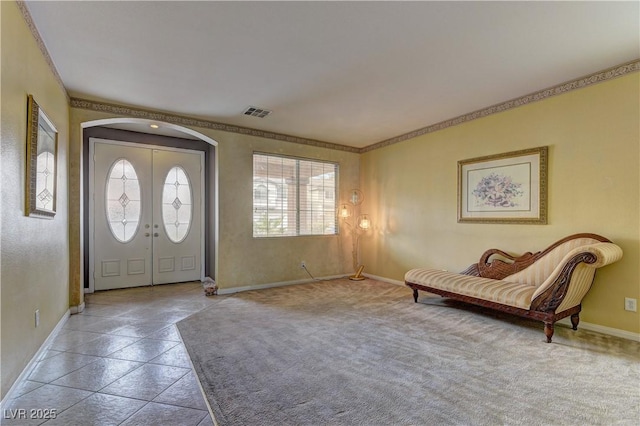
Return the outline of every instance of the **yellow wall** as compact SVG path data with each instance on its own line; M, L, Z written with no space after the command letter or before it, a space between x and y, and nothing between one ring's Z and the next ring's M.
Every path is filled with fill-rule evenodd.
M66 94L56 81L15 3L2 1L1 6L1 162L2 166L1 229L2 240L1 267L1 398L5 395L15 380L64 315L68 309L69 288L67 182L67 157L69 110ZM28 93L32 95L53 122L59 133L57 185L57 214L53 220L25 217L26 118ZM35 327L34 312L40 309L40 327Z
M300 261L305 260L307 267L314 276L327 276L343 274L351 270L350 237L343 231L340 236L326 236L253 239L252 234L252 217L253 189L252 152L257 151L339 162L339 190L340 200L346 200L349 189L357 187L359 172L359 155L345 152L234 134L210 135L219 142L220 210L220 240L219 275L220 285L225 288L304 279L308 278L307 273L299 268Z
M219 163L219 268L215 277L221 289L226 289L308 279L307 273L299 267L300 261L305 260L308 268L314 276L328 276L344 274L351 270L351 238L344 232L339 236L294 237L253 239L252 234L253 167L252 153L256 151L331 161L340 163L339 189L342 200L346 200L349 190L358 185L359 167L359 154L238 134L193 127L193 129L218 142L217 155ZM72 211L79 211L79 158L81 139L80 124L96 120L119 117L112 114L81 109L71 108L71 132L70 147L71 164L70 207ZM74 214L71 218L72 242L79 239L79 217ZM79 244L72 243L72 259L78 259Z
M640 75L635 73L490 116L365 153L361 161L361 182L368 197L364 206L372 215L376 231L362 240L364 262L371 274L402 281L405 272L412 267L431 267L459 271L476 262L485 249L500 248L516 254L543 249L557 240L573 233L586 232L601 234L621 246L624 252L623 260L598 271L594 285L584 301L581 318L586 322L636 333L640 332L640 315L624 310L624 297L640 298L640 174L640 86ZM476 224L457 223L457 161L545 145L549 146L548 203L548 225Z

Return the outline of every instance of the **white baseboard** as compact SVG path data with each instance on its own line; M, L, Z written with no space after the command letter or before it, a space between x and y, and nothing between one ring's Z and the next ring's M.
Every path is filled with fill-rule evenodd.
M373 274L363 273L364 276L371 278L375 280L389 283L402 286L406 286L404 281L395 280L388 278L383 277L374 275Z
M0 412L4 412L3 408L6 402L13 399L13 395L21 384L29 377L36 364L61 330L68 319L70 315L70 310L67 310L63 316L32 358L15 381L0 403Z
M580 321L579 325L579 329L581 329L598 332L604 334L629 340L640 342L640 333L636 333L591 323ZM402 281L396 280L365 273L364 275L376 280L404 286L406 284ZM572 327L572 325L569 318L565 318L555 323L563 326Z
M310 278L306 279L262 284L247 286L227 288L220 288L217 293L221 295L254 290L258 290L291 285L302 284L313 282L320 280L327 280L345 277L346 275L335 275L333 276L318 277L314 279L316 280Z
M640 333L636 333L609 327L591 323L580 321L577 329L582 329L601 333L633 341L640 342ZM557 324L570 327L571 329L572 325L569 318L565 318L555 323Z

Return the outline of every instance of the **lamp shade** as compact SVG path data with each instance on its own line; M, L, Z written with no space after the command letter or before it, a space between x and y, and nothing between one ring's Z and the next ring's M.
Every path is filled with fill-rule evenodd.
M359 228L363 230L369 230L371 226L371 222L369 217L368 214L363 214L358 217L357 223Z
M364 197L362 192L357 189L353 189L350 191L349 202L354 205L358 205L362 203Z
M350 207L346 204L342 204L339 209L338 212L338 216L343 219L351 216L351 211Z

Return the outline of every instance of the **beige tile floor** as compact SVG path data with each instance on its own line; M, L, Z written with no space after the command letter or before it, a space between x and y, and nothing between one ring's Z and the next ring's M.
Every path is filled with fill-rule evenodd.
M205 297L200 283L184 283L100 292L86 295L86 307L83 313L71 316L48 348L42 355L25 381L19 385L13 400L9 401L0 420L1 425L158 425L201 426L213 424L188 356L175 325L180 320L210 305L214 299ZM39 417L52 414L54 409L56 418L28 418L32 413Z

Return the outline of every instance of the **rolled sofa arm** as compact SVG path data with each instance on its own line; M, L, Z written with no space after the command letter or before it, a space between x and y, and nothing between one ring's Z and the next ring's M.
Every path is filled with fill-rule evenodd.
M567 253L551 274L536 290L532 296L531 309L547 311L551 310L559 312L580 304L592 284L596 269L617 261L621 259L623 254L621 248L613 243L603 242L579 247Z
M608 243L604 242L602 243L598 243L578 248L573 251L585 251L596 255L596 262L589 264L590 267L599 268L615 262L621 259L623 255L622 249L614 243Z

